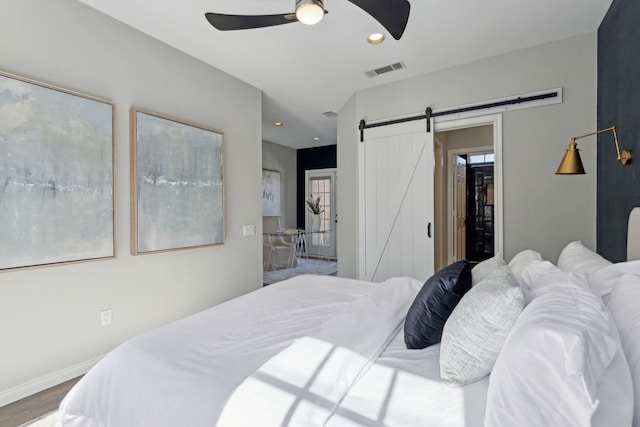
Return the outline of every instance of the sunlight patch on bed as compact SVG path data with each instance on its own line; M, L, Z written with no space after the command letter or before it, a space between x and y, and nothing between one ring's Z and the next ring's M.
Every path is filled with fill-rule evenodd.
M368 360L351 350L339 347L313 337L305 337L296 340L287 348L268 361L236 389L225 406L217 426L224 427L256 426L269 427L296 425L323 426L334 408L368 364ZM253 408L249 412L246 408Z
M384 404L388 396L393 393L393 383L395 375L395 370L391 368L378 364L374 364L369 370L366 377L364 377L355 385L350 394L342 403L341 407L372 420L377 420L383 413ZM368 380L371 377L376 379L372 381Z
M258 371L274 378L285 381L289 384L302 388L308 384L333 349L333 345L323 341L309 338L303 344L298 340L297 345L293 345L287 348L275 356L261 367Z

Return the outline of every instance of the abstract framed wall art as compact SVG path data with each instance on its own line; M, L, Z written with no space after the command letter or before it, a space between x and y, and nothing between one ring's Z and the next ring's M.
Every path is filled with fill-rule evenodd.
M114 105L107 101L2 72L0 74L0 270L37 266L114 257L114 152L113 129Z
M163 251L224 244L223 134L214 130L133 108L130 112L131 134L132 251L134 255Z
M281 175L279 171L263 169L262 174L262 184L263 188L262 199L262 204L263 216L281 216Z

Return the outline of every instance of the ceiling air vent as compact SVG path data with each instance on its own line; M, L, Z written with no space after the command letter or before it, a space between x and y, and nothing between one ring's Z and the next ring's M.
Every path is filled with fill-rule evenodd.
M337 113L332 111L328 111L321 113L328 118L333 118L337 117Z
M369 71L365 72L365 74L369 77L373 77L386 73L406 68L405 64L402 62L398 62L393 64L385 66Z

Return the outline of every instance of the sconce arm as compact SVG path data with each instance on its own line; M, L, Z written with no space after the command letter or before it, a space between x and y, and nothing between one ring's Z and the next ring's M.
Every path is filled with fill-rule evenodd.
M614 132L613 133L614 139L617 155L617 159L624 165L631 159L631 151L627 150L620 151L619 146L616 129L616 125L608 128L600 130L583 135L571 138L572 144L578 139L610 131Z

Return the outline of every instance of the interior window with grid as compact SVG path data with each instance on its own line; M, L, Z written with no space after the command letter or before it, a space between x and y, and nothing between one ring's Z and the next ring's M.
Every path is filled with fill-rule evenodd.
M311 194L314 199L320 196L320 209L325 211L319 215L321 218L319 231L331 230L331 226L330 222L332 217L331 206L331 179L327 177L315 177L311 179ZM320 234L312 234L312 245L329 245L330 243L328 233L322 233Z

